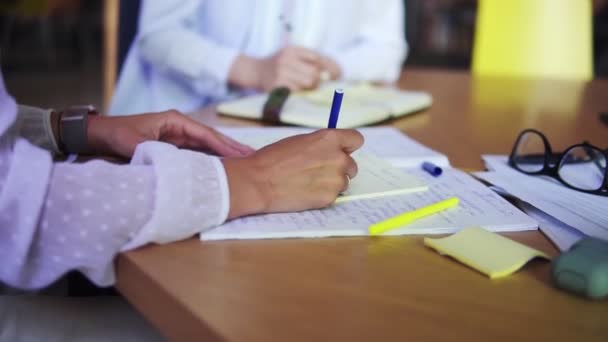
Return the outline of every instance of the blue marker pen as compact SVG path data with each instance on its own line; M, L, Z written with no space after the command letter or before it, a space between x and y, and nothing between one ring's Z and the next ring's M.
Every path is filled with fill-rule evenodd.
M442 174L442 169L438 166L430 162L423 162L422 167L427 172L435 177L437 177Z
M336 89L334 93L328 124L328 128L336 128L338 120L343 94L344 93L342 89Z

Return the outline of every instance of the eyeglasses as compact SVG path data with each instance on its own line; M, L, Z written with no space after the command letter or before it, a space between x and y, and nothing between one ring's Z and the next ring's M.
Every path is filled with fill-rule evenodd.
M546 137L539 131L532 129L526 129L520 133L513 147L509 160L509 165L522 173L533 175L543 175L552 177L558 180L567 187L587 193L604 196L608 196L608 173L607 169L608 149L603 150L586 142L569 147L562 153L554 153Z

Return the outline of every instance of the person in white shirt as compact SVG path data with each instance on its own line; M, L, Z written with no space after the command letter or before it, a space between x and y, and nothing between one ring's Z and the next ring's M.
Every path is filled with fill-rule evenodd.
M191 112L207 105L257 91L268 91L278 86L287 86L292 90L313 89L325 78L333 80L394 82L398 78L407 50L404 34L404 6L402 0L354 0L344 1L312 0L161 0L147 0L142 3L138 33L132 45L121 73L109 113L121 115L164 110L174 108L183 112Z

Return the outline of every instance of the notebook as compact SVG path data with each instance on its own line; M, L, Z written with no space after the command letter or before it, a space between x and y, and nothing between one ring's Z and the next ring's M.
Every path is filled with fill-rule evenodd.
M392 118L407 115L424 109L430 106L432 102L430 94L424 92L404 91L389 87L372 85L368 83L348 84L330 82L313 91L291 93L283 106L280 117L282 123L299 126L314 127L318 128L327 127L329 108L330 108L334 89L340 88L345 91L337 128L351 128L364 126L376 123ZM218 104L217 110L220 114L250 119L261 119L264 105L269 94L258 94Z
M466 227L477 226L496 232L537 229L538 224L518 209L471 176L459 170L451 168L447 157L407 137L394 128L384 127L372 127L359 130L365 136L365 143L359 151L384 160L405 173L422 181L429 190L341 202L324 209L299 212L256 215L233 220L199 234L202 240L289 238L342 236L359 236L368 235L368 227L372 224L404 212L434 203L456 195L461 199L458 207L417 221L407 226L389 231L386 235L423 234L441 234L452 233ZM219 128L222 132L234 138L257 148L290 135L310 131L302 128ZM422 160L428 160L444 167L444 173L439 177L434 177L421 169L420 165Z

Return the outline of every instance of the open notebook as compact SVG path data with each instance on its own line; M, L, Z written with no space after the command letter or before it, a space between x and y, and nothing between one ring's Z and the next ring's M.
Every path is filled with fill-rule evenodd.
M393 216L457 195L460 199L460 206L417 221L404 227L389 231L385 235L424 234L442 234L451 233L467 227L476 226L495 231L515 231L536 229L539 225L533 220L487 187L464 172L451 168L447 157L409 138L393 128L383 127L373 127L360 129L365 138L365 143L359 151L385 160L409 175L420 180L427 185L429 191L423 191L364 199L335 204L329 208L292 213L265 214L246 217L230 221L220 226L201 233L200 238L204 240L282 238L307 237L352 236L368 235L367 228L372 224ZM311 130L296 128L220 128L221 131L241 141L258 148L293 134L304 133ZM431 161L444 168L444 173L439 177L434 177L419 168L422 161Z
M327 127L328 115L331 104L334 89L341 88L345 91L338 123L338 128L350 128L364 126L423 110L431 105L432 101L430 94L422 92L404 91L395 88L376 86L365 83L355 84L327 83L317 90L293 93L289 97L283 107L280 117L282 123L299 126L314 127ZM268 97L268 93L250 96L220 104L217 109L220 114L251 119L261 119L264 105Z

